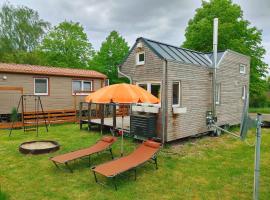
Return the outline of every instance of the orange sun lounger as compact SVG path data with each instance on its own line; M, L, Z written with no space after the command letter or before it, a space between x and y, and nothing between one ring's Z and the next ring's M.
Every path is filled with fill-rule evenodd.
M113 160L112 148L111 147L114 142L116 142L117 138L116 137L108 136L103 136L97 143L90 147L83 149L78 150L64 154L60 155L50 158L50 160L54 163L57 168L59 168L58 164L56 163L65 164L66 166L70 171L72 173L73 171L69 165L67 164L71 161L88 156L89 156L89 164L91 164L90 161L90 156L96 153L99 153L103 151L108 150L110 153Z
M160 143L148 140L144 142L134 151L134 152L128 155L115 160L110 161L106 163L93 167L92 169L96 183L102 184L102 183L98 181L96 173L100 174L108 178L112 178L114 183L115 190L117 190L117 187L115 182L115 178L116 176L121 174L122 173L130 170L134 170L135 176L135 181L136 179L136 168L141 165L149 161L153 160L157 170L157 154L160 149L161 145Z

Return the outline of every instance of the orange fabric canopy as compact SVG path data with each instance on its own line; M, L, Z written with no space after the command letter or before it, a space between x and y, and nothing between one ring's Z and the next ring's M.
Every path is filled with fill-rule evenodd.
M104 87L92 93L85 98L85 101L89 103L117 103L121 104L140 103L151 103L155 104L160 102L158 98L154 96L153 95L142 88L138 86L130 84L122 83L120 84L116 84Z

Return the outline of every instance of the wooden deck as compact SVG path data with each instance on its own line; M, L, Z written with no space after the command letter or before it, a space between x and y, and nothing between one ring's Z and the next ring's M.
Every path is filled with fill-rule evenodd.
M130 118L129 116L125 116L124 119L123 126L124 130L129 132L130 128ZM109 127L107 128L112 128L113 126L113 118L104 118L104 126ZM117 130L121 130L122 128L122 117L116 117L116 128ZM96 125L101 125L101 119L92 119L90 120L91 124ZM82 120L84 124L87 124L88 122L88 120Z

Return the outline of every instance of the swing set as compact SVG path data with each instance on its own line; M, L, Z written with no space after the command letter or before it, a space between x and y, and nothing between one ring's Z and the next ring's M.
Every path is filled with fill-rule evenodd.
M22 94L20 98L19 102L17 106L17 114L21 106L21 116L22 124L24 132L31 131L36 131L37 137L39 133L39 126L42 122L43 121L45 125L46 130L48 133L48 127L45 114L44 111L40 96L36 95L26 95ZM28 107L27 100L29 101L30 99L34 101L34 111L28 112ZM13 121L11 127L9 135L10 137L14 128L14 123ZM31 105L29 106L33 106L33 105Z

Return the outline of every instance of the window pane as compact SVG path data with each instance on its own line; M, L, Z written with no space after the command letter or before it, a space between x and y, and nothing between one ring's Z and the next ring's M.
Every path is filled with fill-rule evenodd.
M84 83L83 87L84 85L83 90L86 91L91 91L91 82L84 82L83 85Z
M47 81L49 80L45 79L35 79L35 93L42 94L46 94L48 93L47 88Z
M151 84L151 94L155 96L160 99L160 84Z
M245 99L246 95L246 86L243 86L242 89L242 99Z
M147 90L147 84L138 84L138 86L146 90Z
M180 102L179 98L180 96L179 91L180 87L180 83L178 82L174 82L173 85L173 105L178 105Z
M72 88L73 92L77 91L81 91L81 87L82 89L81 85L81 81L72 81Z
M139 54L139 62L145 61L144 60L144 53L140 53L142 54Z

